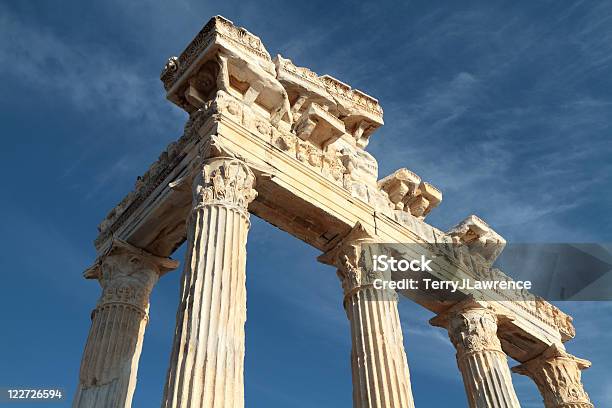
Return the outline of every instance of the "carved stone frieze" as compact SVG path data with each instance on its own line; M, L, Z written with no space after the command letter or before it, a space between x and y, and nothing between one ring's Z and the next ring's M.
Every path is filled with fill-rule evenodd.
M333 145L340 153L340 157L345 170L343 174L343 187L351 192L352 196L356 197L372 206L377 213L385 214L392 217L392 212L387 193L379 189L377 184L378 172L378 164L375 158L369 153L352 145L344 139L339 139Z
M301 162L306 163L313 167L320 168L322 167L322 158L323 154L321 149L311 143L297 139L297 143L296 154L296 158Z
M220 90L216 92L213 102L212 100L213 113L221 113L240 122L244 121L245 109L244 105L235 98L228 94L227 92ZM257 119L253 118L249 123L252 123Z
M354 148L340 140L336 145L340 150L342 161L346 169L349 177L348 182L365 185L376 186L378 174L378 164L375 158L367 152Z
M559 330L563 341L569 340L575 337L576 333L575 328L573 325L573 318L560 310L558 307L541 298L536 297L535 306L535 313L536 317Z
M272 134L272 145L281 150L294 157L296 153L297 137L291 133L278 131L274 131Z
M333 179L337 183L342 183L342 179L344 174L345 169L342 163L339 153L333 146L329 146L329 147L325 149L323 155L323 159L322 172L325 177L329 179Z
M301 139L291 132L273 127L265 118L230 95L219 90L213 104L214 110L231 118L244 126L267 142L303 163L311 167L331 181L343 186L343 177L347 172L343 164L342 155L337 149L336 144L332 144L322 147Z

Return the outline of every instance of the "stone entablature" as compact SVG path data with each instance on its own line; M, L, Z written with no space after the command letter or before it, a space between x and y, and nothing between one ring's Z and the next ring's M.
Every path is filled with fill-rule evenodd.
M180 55L179 57L173 57L169 59L160 76L166 90L170 93L179 82L183 79L183 75L193 68L192 64L197 64L201 58L208 50L211 44L219 43L223 43L226 47L236 49L245 53L251 58L255 59L264 67L268 68L273 67L270 56L260 39L246 30L242 28L234 26L232 22L221 16L215 16L207 23Z
M374 98L368 99L345 84L328 76L321 77L306 68L296 66L289 60L278 56L272 60L259 39L242 29L229 28L230 22L220 17L214 17L177 61L182 70L165 69L162 78L172 101L176 92L176 85L181 81L201 88L203 73L208 74L210 89L207 100L202 99L197 109L190 104L192 112L182 137L169 145L147 172L137 180L135 188L107 217L100 225L100 234L95 243L99 249L117 229L166 178L191 147L200 141L199 129L211 116L220 115L243 126L267 143L314 170L331 182L347 190L355 197L371 205L378 214L386 215L416 232L429 230L428 234L422 237L424 242L447 242L465 244L467 251L463 252L450 245L449 259L458 264L470 276L477 278L510 278L497 269L489 267L490 262L475 262L484 256L493 261L503 247L506 241L476 216L471 216L446 234L430 226L421 227L422 220L441 202L442 194L438 189L407 169L401 169L378 181L378 165L375 158L363 149L365 142L359 140L370 136L374 129L382 123L382 111ZM327 113L332 117L326 123L341 119L347 128L356 116L369 125L356 133L343 133L340 137L329 143L314 143L305 136L308 126L294 128L287 122L288 116L275 125L272 120L273 112L266 111L257 103L258 91L248 92L256 83L253 72L264 77L268 84L275 82L291 106L293 124L307 123L303 116L309 116L308 122L325 122L320 118ZM525 293L520 307L533 316L549 325L557 326L565 340L574 336L571 318L549 303ZM240 72L227 60L243 61L246 66L254 57L263 68L263 73L254 68L247 69L252 83L240 86L239 81L232 81L231 74ZM230 58L219 60L211 49L222 55L226 47L233 53ZM195 101L205 93L201 89L193 91L189 99ZM347 103L356 100L363 101L349 109ZM221 82L226 82L224 90L214 90ZM187 75L187 65L200 68L199 73L192 68ZM245 47L253 47L247 54L243 53ZM204 53L196 58L196 52ZM201 78L194 82L191 78Z
M317 103L344 123L355 144L362 148L367 144L367 139L383 122L383 111L376 99L328 75L320 76L306 68L299 67L279 55L272 61L259 38L242 28L236 27L228 20L218 16L212 19L178 58L173 56L166 65L161 75L169 99L190 112L198 107L185 93L194 87L197 94L205 96L207 91L217 87L244 96L248 105L255 101L272 116L284 109L280 118L290 126L296 122L293 114L299 115L308 109L311 103ZM290 111L285 110L287 102L291 105Z
M373 191L372 183L375 179L375 173L369 173L371 167L362 170L358 167L367 161L348 154L343 155L334 150L334 146L330 145L324 153L311 144L300 139L292 133L277 129L262 120L258 121L255 114L230 95L219 92L216 99L210 103L206 109L202 108L195 112L186 126L185 134L178 142L170 144L168 149L143 177L137 181L135 192L130 193L118 207L111 212L110 217L101 224L101 233L96 243L100 245L114 232L114 228L127 218L143 202L147 195L162 183L174 164L186 153L180 149L192 145L198 138L198 130L204 121L212 114L220 114L256 130L255 134L301 163L312 168L334 183L352 192L355 196L368 203L370 197L389 200L388 210L379 202L378 208L390 212L393 204L385 195L367 194ZM424 242L449 243L449 251L446 255L470 276L477 278L509 278L498 269L492 268L486 263L474 262L480 258L470 251L463 254L455 244L459 241L450 234L446 234L426 224L402 209L402 217L397 220L421 235ZM564 339L572 338L575 332L571 323L571 318L549 303L541 299L531 298L526 294L527 298L519 306L533 316L549 325L558 327ZM353 174L357 175L353 181Z

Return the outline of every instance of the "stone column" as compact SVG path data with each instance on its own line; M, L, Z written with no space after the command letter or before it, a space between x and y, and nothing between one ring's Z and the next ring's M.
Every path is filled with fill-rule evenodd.
M414 408L408 364L404 349L402 331L397 306L397 294L392 290L375 289L373 284L375 279L382 278L389 280L391 276L385 276L373 270L372 261L374 242L371 235L359 223L336 248L319 257L320 261L337 267L337 273L342 285L344 296L343 303L350 323L352 344L351 357L353 388L353 407L358 408Z
M495 312L486 303L468 299L457 304L431 320L430 324L448 329L450 339L457 350L456 357L463 379L470 408L515 408L520 407L512 382L506 355L503 351L497 335L497 327L498 319Z
M102 294L92 314L92 323L82 359L79 384L73 403L74 408L130 408L136 383L138 363L141 352L145 328L148 321L149 297L152 289L160 275L177 267L179 263L171 259L157 257L119 240L114 240L108 252L96 261L94 265L85 272L85 278L98 279L102 287Z
M206 160L193 181L193 208L188 221L188 245L181 287L174 341L163 399L162 407L171 408L238 408L244 406L243 366L245 347L246 295L245 280L247 234L250 226L247 205L257 196L254 188L255 178L251 170L240 160L221 157Z
M591 363L586 360L578 358L567 353L562 345L553 344L547 350L537 357L513 368L514 372L528 376L534 380L543 398L545 408L593 408L588 395L585 391L581 379L581 370L590 367Z

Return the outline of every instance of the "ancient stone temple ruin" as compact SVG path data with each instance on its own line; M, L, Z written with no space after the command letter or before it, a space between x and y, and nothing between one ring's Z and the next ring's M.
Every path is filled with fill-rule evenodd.
M362 254L370 243L392 243L415 255L430 253L432 244L448 244L449 251L435 257L434 279L455 279L491 274L509 279L501 270L480 267L493 261L506 241L478 217L471 216L446 233L428 224L424 219L443 200L441 191L405 167L380 179L376 159L365 150L370 138L383 123L383 110L376 99L327 74L322 76L279 55L272 58L258 37L218 15L210 20L179 56L170 58L160 75L169 100L190 114L181 137L170 144L126 196L101 223L95 244L98 256L84 277L98 280L103 290L92 314L92 324L83 355L74 407L130 407L136 384L137 370L149 313L149 296L161 274L170 273L181 282L174 340L161 407L169 408L236 408L244 406L243 366L245 347L246 293L246 245L252 213L323 252L318 261L335 266L341 284L338 295L350 323L351 352L354 407L414 407L395 290L373 288L372 279L376 276ZM490 294L488 299L457 292L447 298L420 296L413 300L437 314L430 323L446 330L454 347L470 407L520 407L511 379L508 356L521 363L512 370L534 380L548 408L593 407L581 382L581 371L591 364L568 353L563 344L575 336L572 318L542 299L524 292L521 302ZM179 263L169 257L186 240L188 244L182 275L173 274Z

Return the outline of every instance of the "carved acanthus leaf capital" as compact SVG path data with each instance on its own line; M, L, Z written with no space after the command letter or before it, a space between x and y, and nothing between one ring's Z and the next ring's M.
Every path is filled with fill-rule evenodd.
M590 367L591 363L587 360L578 358L566 352L563 345L553 344L539 356L520 365L512 368L513 372L528 376L533 379L542 394L546 408L560 407L593 408L589 397L584 388L581 379L581 371Z
M450 339L457 351L457 357L460 358L467 354L488 351L502 352L501 344L497 335L498 317L494 309L485 302L476 300L472 298L469 298L464 301L458 303L429 321L431 325L447 328Z
M168 258L158 257L118 239L114 239L108 250L96 260L93 266L85 271L84 276L88 279L98 279L102 289L102 294L98 301L98 307L111 303L119 303L132 305L146 312L149 301L149 296L153 287L161 275L178 267L179 262Z
M377 245L373 234L366 229L359 221L352 230L331 250L322 255L318 259L320 262L335 266L345 294L346 296L363 287L371 287L375 279L390 279L390 276L385 276L382 272L374 270L373 261Z
M219 204L233 206L237 207L241 210L246 210L248 206L256 197L257 193L254 188L256 179L252 170L242 161L236 158L220 157L214 157L204 161L203 165L194 179L193 190L193 199L194 209L204 205Z

